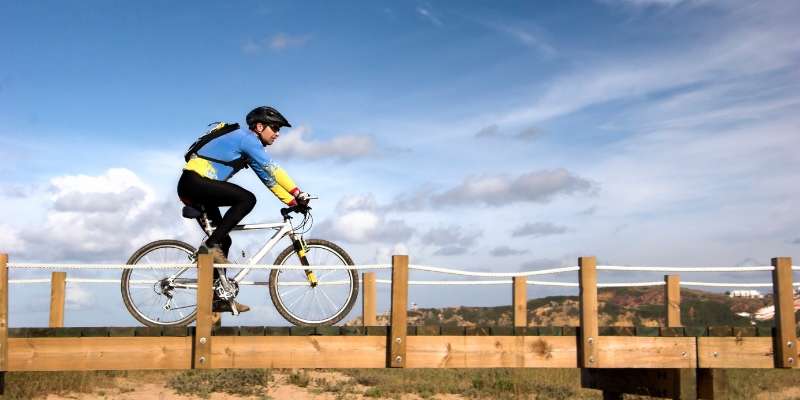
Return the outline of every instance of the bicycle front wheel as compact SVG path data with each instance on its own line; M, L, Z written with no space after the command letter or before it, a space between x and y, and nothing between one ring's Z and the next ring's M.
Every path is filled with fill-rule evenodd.
M348 254L338 246L326 240L310 239L305 241L307 246L306 258L311 266L305 267L314 272L318 282L315 286L311 284L304 270L271 270L269 281L270 296L278 312L291 323L302 326L319 326L332 325L338 322L350 312L358 295L359 281L357 270L346 267L354 264ZM278 255L274 264L283 265L301 266L299 258L293 246L289 246ZM334 269L314 270L314 266L341 266L341 268Z
M197 279L197 270L193 267L179 267L180 264L193 264L195 260L195 249L187 243L173 240L160 240L148 244L136 251L126 264L145 266L152 263L152 268L127 269L123 272L121 282L121 293L125 306L134 318L146 326L184 326L192 322L196 317ZM175 268L170 268L169 264L176 264Z

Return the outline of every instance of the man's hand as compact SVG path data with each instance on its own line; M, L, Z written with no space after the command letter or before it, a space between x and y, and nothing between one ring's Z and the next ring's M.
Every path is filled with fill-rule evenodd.
M311 197L308 193L300 191L295 197L296 201L298 205L306 206L310 203Z

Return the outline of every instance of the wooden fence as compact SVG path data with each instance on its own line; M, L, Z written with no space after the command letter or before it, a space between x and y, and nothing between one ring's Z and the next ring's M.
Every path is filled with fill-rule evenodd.
M685 328L680 325L680 277L673 275L664 277L666 328L598 327L597 273L595 257L579 257L580 327L529 327L527 320L526 277L514 277L512 293L514 327L415 327L407 325L408 256L392 256L391 326L376 327L375 274L370 272L363 275L363 327L292 328L250 327L214 327L211 309L213 264L209 255L198 256L198 313L195 327L171 329L135 328L63 328L65 276L61 271L52 274L50 328L8 328L8 256L0 253L0 371L121 370L154 369L279 368L582 368L582 385L603 390L605 398L619 398L622 393L636 393L678 398L724 398L724 368L797 368L798 353L796 323L793 305L791 258L773 258L773 289L775 304L775 325L772 331L743 328Z

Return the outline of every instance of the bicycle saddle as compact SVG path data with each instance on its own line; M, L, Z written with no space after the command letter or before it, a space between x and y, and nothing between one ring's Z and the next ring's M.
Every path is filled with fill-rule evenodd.
M201 217L204 213L200 210L191 206L184 206L182 210L182 215L184 218L195 219Z

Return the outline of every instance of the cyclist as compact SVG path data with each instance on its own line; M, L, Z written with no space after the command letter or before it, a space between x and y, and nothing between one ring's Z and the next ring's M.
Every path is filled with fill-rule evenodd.
M228 181L238 171L249 166L269 190L284 203L290 206L307 205L310 197L307 193L301 191L287 173L271 159L265 148L278 138L281 127L291 127L287 119L272 107L262 106L254 109L247 114L246 121L249 131L237 130L223 135L212 140L194 153L184 167L177 188L178 195L185 204L204 208L215 229L212 235L205 241L204 246L216 264L229 264L227 257L232 242L229 233L256 205L256 196L249 191ZM220 301L215 298L214 305L214 312L231 311L234 305L239 312L249 311L249 306L233 301ZM223 216L219 209L222 205L230 207ZM215 279L219 275L214 269Z

